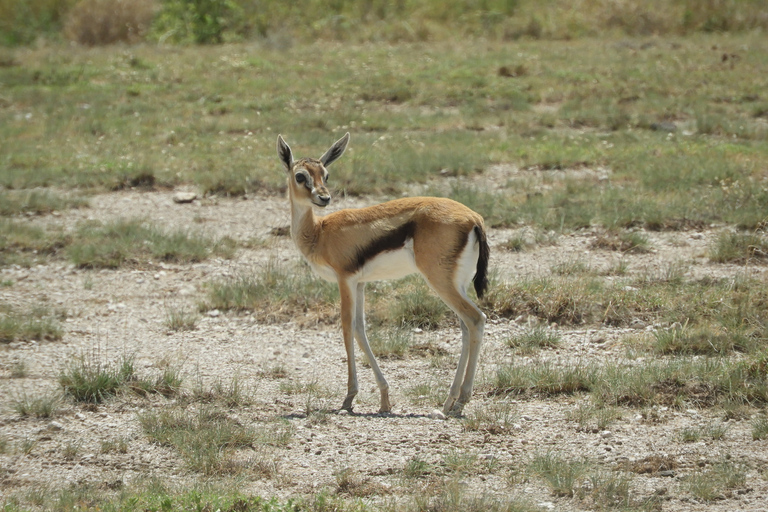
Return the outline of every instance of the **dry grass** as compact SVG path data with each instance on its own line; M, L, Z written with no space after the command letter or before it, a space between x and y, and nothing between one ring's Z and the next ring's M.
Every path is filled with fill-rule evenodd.
M128 43L135 43L142 40L150 28L154 17L159 7L157 0L82 0L69 11L64 27L64 35L70 40L86 46L92 46L110 44L121 42Z

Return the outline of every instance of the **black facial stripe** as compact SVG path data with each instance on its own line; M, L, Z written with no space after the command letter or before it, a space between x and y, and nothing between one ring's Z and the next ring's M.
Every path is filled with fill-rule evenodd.
M385 233L380 237L371 241L367 246L358 248L356 256L346 270L353 273L360 269L369 261L381 253L400 249L405 245L406 241L413 238L415 229L415 222L408 222L392 230Z

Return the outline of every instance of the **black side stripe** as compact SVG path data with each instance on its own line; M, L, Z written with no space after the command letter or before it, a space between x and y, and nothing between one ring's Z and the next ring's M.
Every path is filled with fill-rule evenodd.
M361 268L369 261L384 252L401 249L405 245L406 241L413 238L415 229L415 222L408 222L385 233L380 237L370 242L367 246L359 247L356 256L345 270L351 273L358 271Z

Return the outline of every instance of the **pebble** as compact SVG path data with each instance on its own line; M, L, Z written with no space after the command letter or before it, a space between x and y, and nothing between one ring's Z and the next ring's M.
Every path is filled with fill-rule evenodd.
M180 204L184 204L193 202L197 198L197 194L194 192L176 192L173 196L173 202Z

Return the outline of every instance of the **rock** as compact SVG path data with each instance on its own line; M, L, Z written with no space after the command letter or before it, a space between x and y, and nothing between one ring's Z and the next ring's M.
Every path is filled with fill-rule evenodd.
M193 192L176 192L173 196L173 201L180 204L191 203L197 198L197 194Z
M650 126L651 129L655 131L671 132L675 132L677 130L677 126L673 122L665 121L661 121L663 122L652 123Z
M674 470L666 470L658 472L660 473L657 474L662 477L674 477L676 473Z
M51 430L56 431L60 431L64 429L64 427L61 423L54 421L53 421L49 423L48 428Z

